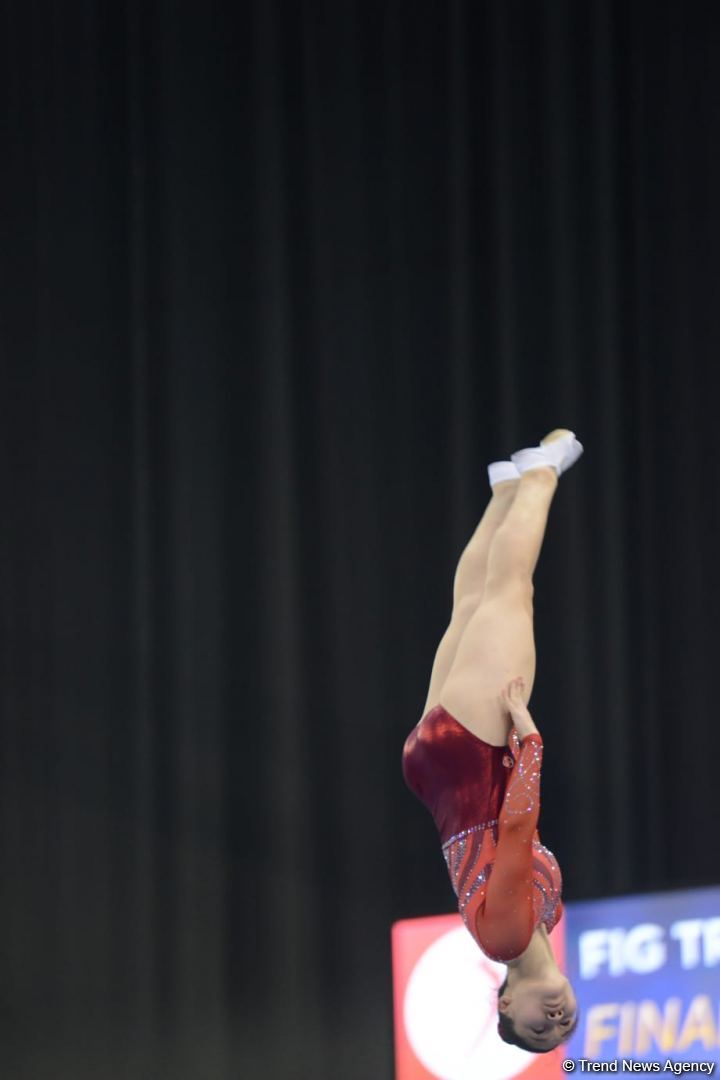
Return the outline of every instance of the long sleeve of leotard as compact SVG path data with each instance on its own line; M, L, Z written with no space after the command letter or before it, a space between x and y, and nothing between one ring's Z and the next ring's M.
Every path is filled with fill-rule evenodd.
M518 956L527 946L534 930L533 893L533 855L532 842L537 826L540 807L540 784L543 744L539 734L530 734L523 739L509 779L498 823L498 837L494 863L485 891L485 896L474 915L477 939L484 952L491 958L505 962Z

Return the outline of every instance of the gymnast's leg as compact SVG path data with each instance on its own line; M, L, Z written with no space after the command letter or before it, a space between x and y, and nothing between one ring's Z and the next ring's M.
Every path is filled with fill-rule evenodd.
M485 588L490 548L495 534L503 522L513 502L519 483L519 479L496 482L492 488L492 495L481 520L459 560L454 580L452 613L450 622L437 650L432 671L427 699L423 715L438 703L440 693L452 666L459 643L467 625L482 601Z
M545 532L549 510L557 487L557 471L548 465L523 472L511 505L501 525L497 528L489 548L482 601L464 628L449 673L439 692L439 701L456 719L483 740L493 745L503 745L508 737L509 721L500 699L501 689L518 675L524 679L526 704L529 699L535 674L535 649L533 627L533 575Z

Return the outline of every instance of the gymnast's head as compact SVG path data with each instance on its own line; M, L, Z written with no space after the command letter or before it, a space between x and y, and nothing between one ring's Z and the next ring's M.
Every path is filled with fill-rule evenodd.
M517 971L510 968L503 984L498 991L498 1032L503 1041L534 1053L549 1052L570 1038L577 1026L579 1016L574 992L567 978L559 972L542 978L519 975Z

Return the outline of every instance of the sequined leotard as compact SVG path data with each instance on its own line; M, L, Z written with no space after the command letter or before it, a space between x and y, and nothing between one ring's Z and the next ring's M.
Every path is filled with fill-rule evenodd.
M408 785L430 810L440 833L445 859L463 920L483 952L492 959L507 963L525 950L536 927L542 922L550 933L562 915L560 868L553 854L541 844L537 828L540 806L539 793L543 745L540 735L532 734L520 741L513 727L506 747L490 746L465 728L439 705L425 715L406 741L403 753L403 772Z

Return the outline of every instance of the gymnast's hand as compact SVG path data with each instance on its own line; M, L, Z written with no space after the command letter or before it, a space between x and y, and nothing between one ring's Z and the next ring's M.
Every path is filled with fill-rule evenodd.
M520 677L516 677L501 692L502 705L505 711L510 717L521 740L531 733L539 733L533 721L524 700L524 680Z

